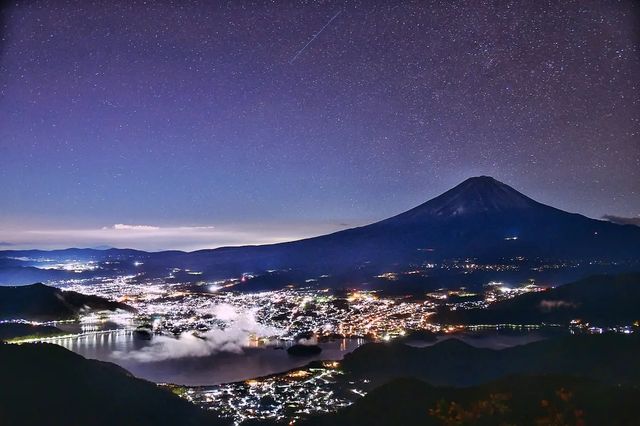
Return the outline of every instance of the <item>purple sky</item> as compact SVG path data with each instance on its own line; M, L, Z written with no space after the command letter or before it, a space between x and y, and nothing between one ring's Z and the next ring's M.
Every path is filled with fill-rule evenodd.
M597 218L607 214L632 218L640 216L640 7L633 1L429 2L248 2L36 0L12 2L4 6L0 66L0 239L6 247L52 247L111 244L153 249L206 247L297 238L370 222L410 209L473 175L491 175L542 202ZM117 229L116 224L153 226Z

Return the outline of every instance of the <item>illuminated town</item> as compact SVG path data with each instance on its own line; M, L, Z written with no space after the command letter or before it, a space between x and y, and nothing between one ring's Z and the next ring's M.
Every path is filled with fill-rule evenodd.
M55 325L66 332L60 335L36 336L13 340L17 343L44 341L60 343L65 339L85 339L100 335L124 333L149 342L159 337L177 340L191 335L206 342L211 331L224 331L249 318L250 324L241 324L248 333L240 345L247 348L286 349L301 342L307 345L321 345L326 342L340 342L355 341L355 347L365 342L388 341L400 338L406 341L425 332L430 336L421 344L427 344L460 333L507 328L526 331L552 326L548 324L495 324L489 325L441 324L432 320L439 308L451 310L485 309L495 303L534 292L545 292L551 285L540 285L531 279L513 286L499 281L489 281L477 291L463 287L427 291L419 295L395 295L373 290L334 290L317 287L318 279L308 279L302 287L288 286L277 290L253 292L239 291L246 280L253 278L253 274L211 282L176 282L175 276L186 273L197 278L200 272L173 268L167 278L148 279L143 273L83 279L71 279L51 283L59 288L102 297L124 303L134 308L138 312L106 311L82 315L78 320L35 324ZM282 373L217 385L197 386L165 385L184 398L238 424L249 419L294 420L310 415L335 411L350 404L368 392L367 380L351 381L340 368L340 359L328 360L321 356L307 365ZM482 265L469 261L456 261L439 265L429 264L413 271L381 273L374 278L394 282L405 276L418 275L436 267L450 268L463 274L476 270L504 270L512 267L507 265ZM633 325L607 328L587 324L577 319L568 327L571 333L600 333L607 331L629 334L634 331ZM70 261L66 263L55 263L50 267L77 272L100 269L102 265L91 262ZM135 261L134 266L139 267L143 262Z
M345 381L338 362L319 362L304 368L272 376L216 386L187 388L181 390L181 395L190 401L204 408L216 411L220 416L233 418L235 425L249 419L294 420L311 414L332 412L349 405L356 399L365 395L363 388L367 383L366 379L358 383Z
M482 292L473 292L462 288L451 290L441 290L425 293L424 297L406 296L390 296L374 291L356 290L345 292L337 292L327 289L289 287L280 290L256 292L220 291L221 282L193 286L186 283L168 283L161 279L141 282L136 275L111 278L84 280L73 280L57 283L60 288L103 297L123 302L137 309L138 314L129 326L148 327L151 332L158 334L178 334L191 331L200 332L226 327L225 321L212 314L217 306L230 306L240 311L249 311L265 329L274 330L274 334L255 336L254 344L268 343L269 339L295 340L298 335L311 333L319 339L362 337L371 340L389 340L415 330L441 331L441 326L429 320L440 305L454 309L483 308L494 302L518 296L528 292L542 291L546 288L529 282L514 288L499 282L491 282L484 286ZM93 315L83 319L86 323L97 317ZM394 276L391 272L384 277Z
M318 281L309 280L306 287L288 286L278 290L254 292L237 291L251 274L214 282L173 282L170 276L165 279L146 279L142 273L110 277L66 280L53 283L59 288L102 297L125 303L138 312L108 311L83 314L78 320L30 324L53 325L65 332L49 336L30 336L12 341L16 343L47 341L69 347L69 342L79 339L94 339L98 336L114 336L123 333L133 338L151 342L158 338L176 341L194 336L203 341L213 337L208 333L228 330L240 323L247 333L239 345L246 348L287 349L301 342L307 345L321 345L325 342L339 342L344 347L349 340L356 347L365 342L388 341L400 338L408 342L427 331L428 338L418 344L428 344L461 333L475 333L505 328L527 332L554 325L546 324L494 324L490 325L440 324L432 320L438 309L445 307L450 311L488 308L494 303L550 288L531 280L515 285L492 280L476 291L462 287L429 291L419 295L395 295L369 290L335 290L313 287ZM281 373L228 383L204 386L163 385L189 401L237 424L250 419L282 421L294 421L310 415L332 412L351 404L370 390L366 378L354 381L344 374L339 359L328 359L321 355L305 366ZM576 319L565 330L572 333L633 333L637 325L603 327ZM97 264L74 261L54 267L81 271L99 268ZM470 262L455 262L447 266L464 270L482 267ZM388 272L375 277L395 282L403 274ZM404 272L408 275L421 274L423 270ZM197 272L187 271L190 275L197 276ZM182 272L173 268L172 274Z

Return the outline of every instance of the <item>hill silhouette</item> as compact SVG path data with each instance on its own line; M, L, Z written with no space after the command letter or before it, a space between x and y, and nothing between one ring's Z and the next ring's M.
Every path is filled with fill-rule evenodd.
M99 296L87 295L71 291L65 291L39 283L25 286L0 287L0 319L22 319L38 321L47 321L73 318L82 312L122 309L131 312L135 312L134 308L124 304L107 300Z
M434 317L434 321L450 324L538 324L542 323L567 324L574 319L580 319L584 322L602 326L611 325L629 325L640 320L640 273L630 273L611 276L599 275L591 277L541 292L525 294L515 298L495 303L484 309L459 310L451 311L444 308Z
M226 423L164 389L160 388L154 384L131 376L127 371L113 364L86 359L59 346L41 343L20 345L0 344L0 363L2 370L0 393L0 422L9 425L140 425L214 425Z
M640 390L634 387L611 386L590 380L561 375L546 376L513 376L494 382L468 388L435 387L419 380L407 378L394 380L374 390L352 405L334 414L316 416L300 423L306 426L335 425L368 425L372 426L413 425L435 426L450 425L565 425L576 424L599 425L637 425L636 403Z
M632 335L607 334L603 335L577 335L551 339L498 350L474 347L454 338L446 340L429 347L419 348L397 343L368 343L345 355L342 365L344 371L356 377L367 378L378 384L399 377L411 377L423 380L433 385L454 386L468 386L482 384L511 374L537 375L544 374L565 374L597 380L613 384L640 384L640 368L634 360L640 350L640 337Z

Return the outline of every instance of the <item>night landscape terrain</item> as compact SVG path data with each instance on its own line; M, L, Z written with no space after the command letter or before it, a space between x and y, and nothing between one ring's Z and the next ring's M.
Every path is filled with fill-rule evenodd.
M28 0L0 3L0 425L435 425L565 426L640 425L640 122L640 8L637 2L491 1L141 1Z
M541 279L566 280L589 273L640 269L640 227L632 225L622 225L568 213L539 203L488 176L469 178L451 190L404 213L372 224L318 237L272 245L229 247L191 252L146 252L112 249L107 250L75 249L45 252L26 250L0 252L3 262L11 266L0 268L0 274L5 282L26 281L33 278L32 268L38 268L44 258L47 262L92 261L101 267L79 271L69 270L66 277L87 277L136 272L155 278L166 276L173 267L199 272L192 281L218 280L252 271L252 275L266 275L270 270L273 278L255 277L237 288L253 290L266 286L281 286L296 278L317 278L322 275L329 275L328 285L333 287L365 280L385 272L406 272L431 264L445 264L470 260L486 268L471 269L471 275L462 282L474 287L486 282L483 272L487 269L507 269L504 274L512 279L524 280L536 271ZM426 286L439 287L448 282L448 268L444 267L427 274L432 280L420 280L417 287L423 291ZM59 269L52 268L48 279L64 279ZM412 285L410 277L393 285ZM189 280L189 274L184 274L175 281ZM109 265L115 260L119 268ZM137 261L143 265L133 265Z

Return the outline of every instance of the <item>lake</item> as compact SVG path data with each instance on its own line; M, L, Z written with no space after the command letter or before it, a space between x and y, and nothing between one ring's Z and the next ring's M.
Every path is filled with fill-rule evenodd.
M186 357L159 361L147 362L118 356L118 353L130 353L150 345L150 341L138 338L131 330L115 329L100 334L57 339L53 342L88 358L116 363L129 371L136 376L158 383L170 383L193 386L200 385L210 385L238 381L282 372L303 366L313 360L340 360L346 354L366 342L364 339L341 339L318 344L323 350L319 355L307 357L291 357L284 348L292 343L280 341L279 346L264 345L257 347L245 347L241 353L222 352L200 357ZM536 330L524 332L493 331L464 332L438 337L438 341L455 337L477 347L500 349L544 339L562 332L555 330ZM414 346L429 346L437 342L406 342Z
M170 383L186 385L210 385L238 381L281 372L303 366L315 359L338 360L365 342L363 339L343 339L318 344L323 350L319 355L306 357L294 357L289 355L284 347L291 343L283 343L279 346L244 347L241 353L221 352L201 357L189 357L150 362L119 357L117 353L128 353L149 346L151 342L138 338L132 331L114 330L108 333L78 337L57 339L51 342L60 345L87 358L116 363L129 371L136 376L158 383Z

